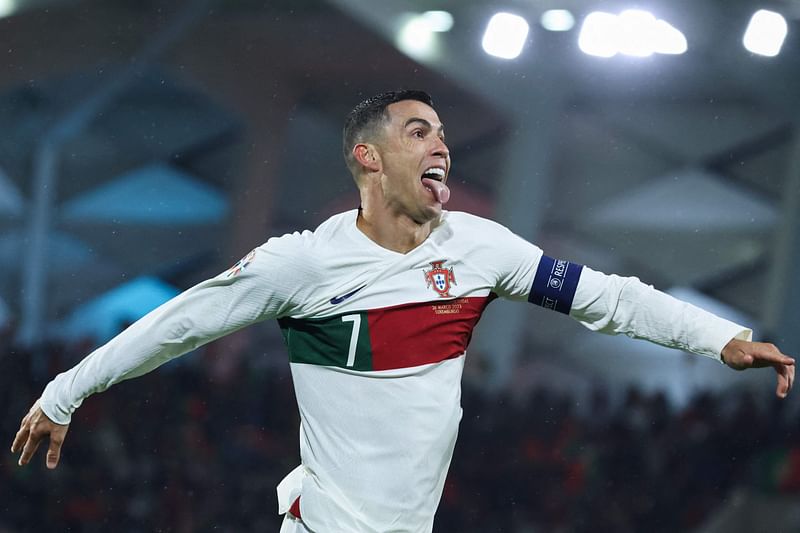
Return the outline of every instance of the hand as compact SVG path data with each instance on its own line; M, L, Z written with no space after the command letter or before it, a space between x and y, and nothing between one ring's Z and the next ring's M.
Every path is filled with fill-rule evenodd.
M733 339L723 349L721 354L723 363L736 370L743 370L749 368L758 368L770 366L774 368L777 374L777 384L776 393L778 397L785 398L793 384L795 373L795 363L794 359L781 353L777 347L772 344L766 343L751 342Z
M28 413L22 420L20 428L16 435L11 448L12 453L22 452L18 463L22 467L29 462L43 438L49 435L49 446L46 458L46 466L50 469L56 468L60 457L61 447L65 438L69 425L56 424L47 417L41 409L37 401L33 405Z

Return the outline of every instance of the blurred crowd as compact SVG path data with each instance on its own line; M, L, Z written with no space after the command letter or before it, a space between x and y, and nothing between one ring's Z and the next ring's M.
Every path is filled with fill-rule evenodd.
M725 397L703 393L682 409L672 408L662 394L627 390L622 401L610 402L608 392L599 387L588 403L577 410L578 399L540 388L527 395L490 394L466 379L463 392L464 419L433 531L449 533L488 533L687 531L703 523L730 498L733 489L744 486L760 491L782 493L800 491L800 432L797 417L780 403L760 405L744 393ZM238 369L222 374L209 371L209 362L203 353L190 355L142 378L118 384L108 392L91 397L75 415L58 470L46 471L41 449L30 466L21 469L7 450L0 466L0 532L58 531L103 532L278 531L275 486L298 462L299 421L288 364L263 364L265 359L285 361L280 345L265 351L260 345ZM0 353L0 400L4 408L1 436L8 450L22 416L52 375L72 365L89 347L53 345L35 355L5 344Z

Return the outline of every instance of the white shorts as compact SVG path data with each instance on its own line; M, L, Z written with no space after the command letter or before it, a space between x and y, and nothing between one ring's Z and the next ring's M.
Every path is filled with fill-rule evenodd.
M314 533L305 526L302 520L294 517L291 514L287 513L284 518L280 531L280 533Z

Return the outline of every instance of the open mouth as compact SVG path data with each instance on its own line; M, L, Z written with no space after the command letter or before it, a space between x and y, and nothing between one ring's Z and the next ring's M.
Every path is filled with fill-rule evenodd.
M444 168L433 167L425 171L422 175L421 179L431 179L439 182L443 181L445 174Z
M421 179L423 186L432 193L437 202L444 204L449 200L450 191L444 183L445 173L444 169L437 167L431 167L422 174Z

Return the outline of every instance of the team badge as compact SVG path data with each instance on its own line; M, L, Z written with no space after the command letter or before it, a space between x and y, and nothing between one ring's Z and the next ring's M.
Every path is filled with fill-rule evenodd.
M438 293L440 297L447 298L452 296L449 292L451 285L457 285L454 274L453 267L446 268L442 265L448 260L446 260L432 261L430 270L423 270L427 287L432 287Z
M230 277L235 276L245 270L248 265L252 262L256 253L255 249L241 259L234 265L226 271L226 277Z

